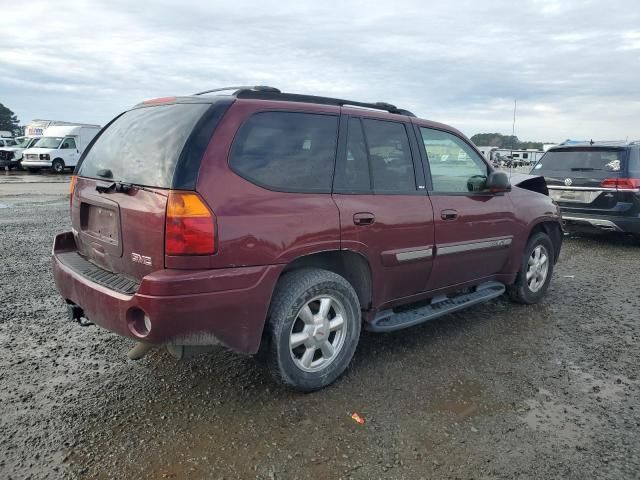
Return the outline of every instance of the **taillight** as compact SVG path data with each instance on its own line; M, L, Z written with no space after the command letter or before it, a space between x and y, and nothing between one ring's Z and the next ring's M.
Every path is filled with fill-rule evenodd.
M640 179L626 178L611 178L601 181L601 187L606 188L615 188L619 190L633 190L640 189Z
M166 255L202 255L213 254L216 249L215 239L216 235L215 226L215 216L197 193L173 191L169 193L166 214L165 247Z
M71 177L69 185L69 195L70 207L71 209L73 198L73 197L77 181L77 177L75 175Z

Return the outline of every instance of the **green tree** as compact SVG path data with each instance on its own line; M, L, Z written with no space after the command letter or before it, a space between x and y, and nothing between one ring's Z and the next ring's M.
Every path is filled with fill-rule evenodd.
M16 134L20 130L19 121L16 115L7 107L0 103L0 131L9 131Z
M471 141L477 146L494 146L500 148L525 149L542 149L543 142L525 141L520 141L517 136L507 135L503 135L499 133L480 133L472 136Z

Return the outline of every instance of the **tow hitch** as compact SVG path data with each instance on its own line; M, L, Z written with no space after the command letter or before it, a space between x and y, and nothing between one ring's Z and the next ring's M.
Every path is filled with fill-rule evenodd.
M69 320L77 322L80 326L84 327L89 326L94 324L85 317L82 308L77 305L73 304L67 304L67 311Z

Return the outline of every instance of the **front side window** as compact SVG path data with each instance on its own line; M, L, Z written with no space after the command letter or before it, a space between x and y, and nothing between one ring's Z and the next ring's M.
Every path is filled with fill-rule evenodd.
M335 159L337 139L338 117L329 115L287 112L262 112L254 115L241 127L234 141L230 156L230 166L237 174L258 185L276 190L326 193L330 193Z
M60 148L63 149L76 149L76 144L74 139L70 138L66 138L63 142Z
M373 179L373 188L376 193L411 193L416 191L415 174L408 136L404 125L400 123L378 120L364 119L363 123L369 154L370 167Z
M488 172L487 165L477 153L462 139L452 134L438 130L421 127L420 129L428 159L434 192L449 193L464 193L484 191Z

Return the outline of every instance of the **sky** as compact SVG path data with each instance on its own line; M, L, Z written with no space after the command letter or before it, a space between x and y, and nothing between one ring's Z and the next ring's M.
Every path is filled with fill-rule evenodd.
M511 134L514 103L517 99L515 134L522 140L552 142L567 139L640 139L640 9L636 0L420 1L367 2L351 1L216 1L120 0L102 1L30 0L17 9L14 0L0 0L2 35L0 39L0 102L14 111L23 125L36 118L103 124L140 101L161 96L189 94L206 89L234 85L270 85L289 92L334 96L362 101L384 101L413 111L417 116L453 125L469 136L483 131Z

